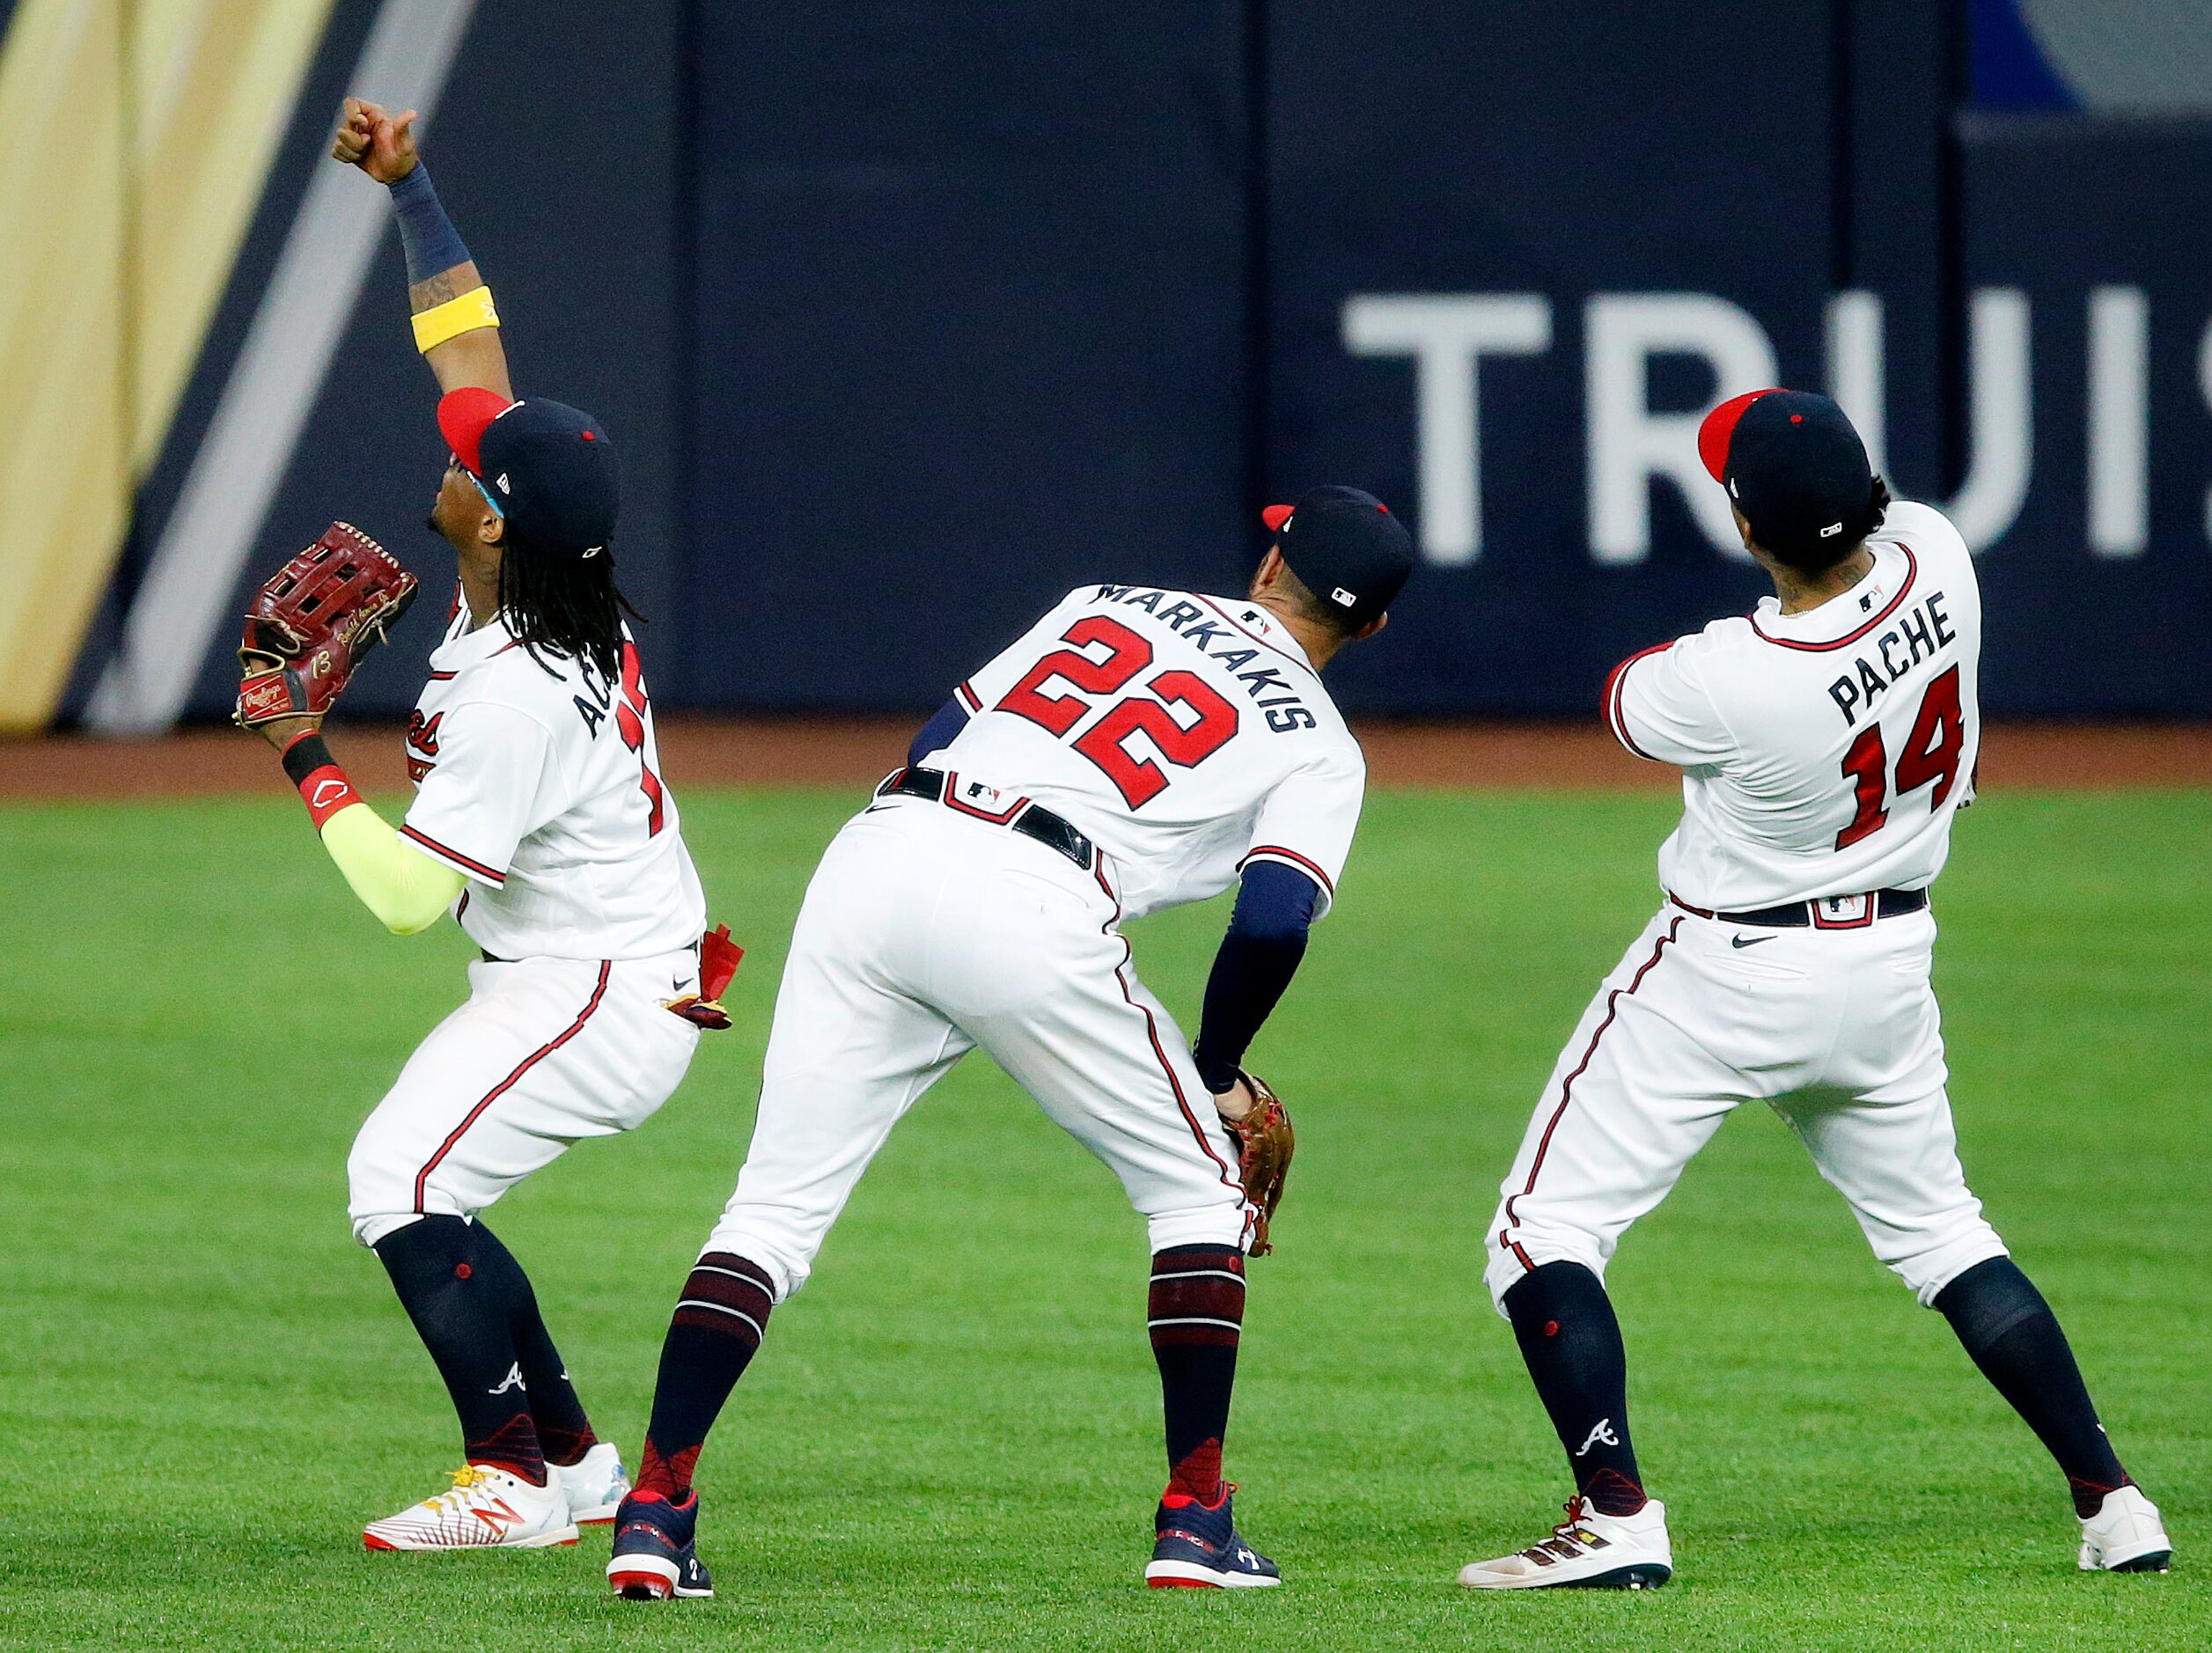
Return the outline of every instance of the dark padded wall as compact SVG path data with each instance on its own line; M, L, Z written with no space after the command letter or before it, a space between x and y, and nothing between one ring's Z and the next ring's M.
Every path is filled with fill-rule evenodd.
M1966 307L1976 289L2020 288L2032 315L2032 467L2018 518L1981 556L1992 620L1986 694L1992 709L2058 713L2212 712L2205 626L2212 442L2201 342L2212 309L2212 122L1956 114L1964 95L1964 0L1467 5L1437 0L1028 0L924 8L876 0L782 8L660 0L624 7L619 30L580 0L479 8L428 147L445 198L498 289L519 386L591 406L622 444L627 502L618 551L661 704L712 709L884 709L920 713L1070 584L1101 577L1235 589L1263 547L1254 508L1324 480L1370 486L1422 529L1414 360L1348 345L1346 301L1360 295L1537 296L1548 311L1548 344L1479 363L1482 555L1419 570L1386 635L1333 672L1346 705L1364 711L1584 714L1618 657L1756 599L1756 570L1709 545L1672 481L1649 484L1649 554L1601 557L1586 496L1592 405L1585 320L1598 297L1672 295L1737 306L1771 343L1785 382L1826 386L1828 295L1863 289L1884 306L1889 474L1911 496L1951 498L1968 457ZM387 239L254 560L261 572L339 515L380 533L423 574L432 594L349 694L349 710L386 716L409 703L444 602L449 555L417 528L440 462L430 382L406 338L397 241ZM145 550L175 498L369 25L371 0L341 0L171 442L142 495L141 529L72 690L80 708ZM2140 288L2149 301L2149 530L2141 555L2096 556L2088 542L2086 306L2098 287ZM1649 375L1656 410L1695 411L1716 387L1694 357L1658 355ZM235 681L227 638L214 641L192 710L220 716Z
M1252 533L1237 509L1245 470L1245 118L1242 8L1225 0L1117 0L917 9L889 0L839 0L806 7L704 6L701 12L694 577L684 618L688 681L714 703L776 707L928 706L1069 586L1100 577L1215 585L1234 579Z
M1415 515L1414 370L1408 359L1354 358L1341 342L1340 312L1349 294L1527 292L1551 300L1552 345L1541 355L1484 358L1480 370L1484 552L1472 567L1422 569L1378 644L1349 653L1334 673L1344 704L1395 710L1583 711L1593 704L1606 669L1624 653L1750 600L1754 572L1710 549L1666 485L1655 486L1652 553L1641 565L1598 567L1589 551L1585 520L1583 306L1591 293L1680 290L1721 295L1750 311L1774 338L1784 376L1817 380L1831 252L1829 33L1825 7L1747 7L1738 0L1691 0L1659 8L1576 4L1440 7L1425 0L1370 0L1356 20L1326 0L1286 0L1270 9L1268 108L1271 437L1268 472L1279 492L1324 481L1355 481ZM1653 403L1687 410L1712 397L1710 374L1687 362L1654 372Z
M2021 288L2032 305L2033 469L2025 506L2012 532L1980 558L1989 637L1984 670L1985 701L2003 709L2054 714L2212 712L2212 556L2208 556L2208 489L2212 487L2212 123L2098 121L2062 114L1971 121L1965 124L1965 265L1971 284ZM2148 300L2148 537L2140 555L2096 556L2087 546L2087 310L2090 292L2104 284L2142 288Z

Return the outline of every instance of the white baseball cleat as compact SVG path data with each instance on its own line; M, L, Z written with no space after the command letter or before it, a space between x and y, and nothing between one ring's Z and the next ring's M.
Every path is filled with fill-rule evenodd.
M2080 1569L2164 1573L2169 1570L2172 1546L2163 1528L2159 1510L2133 1484L2120 1487L2106 1495L2098 1513L2082 1521L2083 1537L2077 1562Z
M509 1472L484 1466L468 1465L452 1473L452 1488L393 1516L370 1524L364 1531L364 1547L373 1550L423 1551L493 1546L532 1548L575 1544L578 1538L560 1476L551 1475L546 1487L538 1487Z
M1663 1504L1652 1499L1633 1516L1615 1517L1598 1513L1579 1496L1566 1504L1568 1517L1548 1538L1526 1549L1497 1559L1468 1564L1457 1575L1459 1584L1473 1589L1604 1588L1642 1590L1662 1586L1672 1576L1672 1556Z
M602 1441L590 1449L582 1459L573 1466L553 1466L566 1494L572 1521L577 1524L611 1524L621 1501L630 1490L630 1484L615 1444Z

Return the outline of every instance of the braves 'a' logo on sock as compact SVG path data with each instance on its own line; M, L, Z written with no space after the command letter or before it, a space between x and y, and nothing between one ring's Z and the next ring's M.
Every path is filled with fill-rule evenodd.
M495 1396L514 1390L526 1392L526 1385L520 1372L518 1360L511 1369L510 1374L496 1385L488 1391L489 1394Z
M1584 1456L1593 1445L1600 1443L1613 1446L1620 1445L1619 1438L1611 1427L1609 1416L1600 1419L1582 1444L1573 1455L1577 1458Z

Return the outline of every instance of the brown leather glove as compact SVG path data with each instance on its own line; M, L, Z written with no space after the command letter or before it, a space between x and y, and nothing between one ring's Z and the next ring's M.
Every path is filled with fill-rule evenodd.
M361 658L383 641L415 597L418 582L372 539L348 523L336 522L262 586L246 618L239 656L243 673L233 720L247 729L283 717L325 714L334 702Z
M1271 1087L1253 1073L1239 1069L1240 1076L1254 1096L1253 1107L1239 1120L1223 1117L1223 1125L1237 1138L1240 1148L1240 1178L1249 1201L1257 1212L1257 1224L1250 1255L1267 1255L1273 1250L1269 1237L1269 1221L1282 1201L1287 1172L1295 1150L1294 1132L1287 1107Z

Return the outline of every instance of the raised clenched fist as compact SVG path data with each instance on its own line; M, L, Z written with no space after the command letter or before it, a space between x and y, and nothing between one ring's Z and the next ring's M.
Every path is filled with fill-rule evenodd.
M344 99L332 143L332 158L343 163L358 166L378 182L389 186L397 182L415 169L418 158L412 126L419 112L410 108L394 117L381 106L367 100L349 97Z

